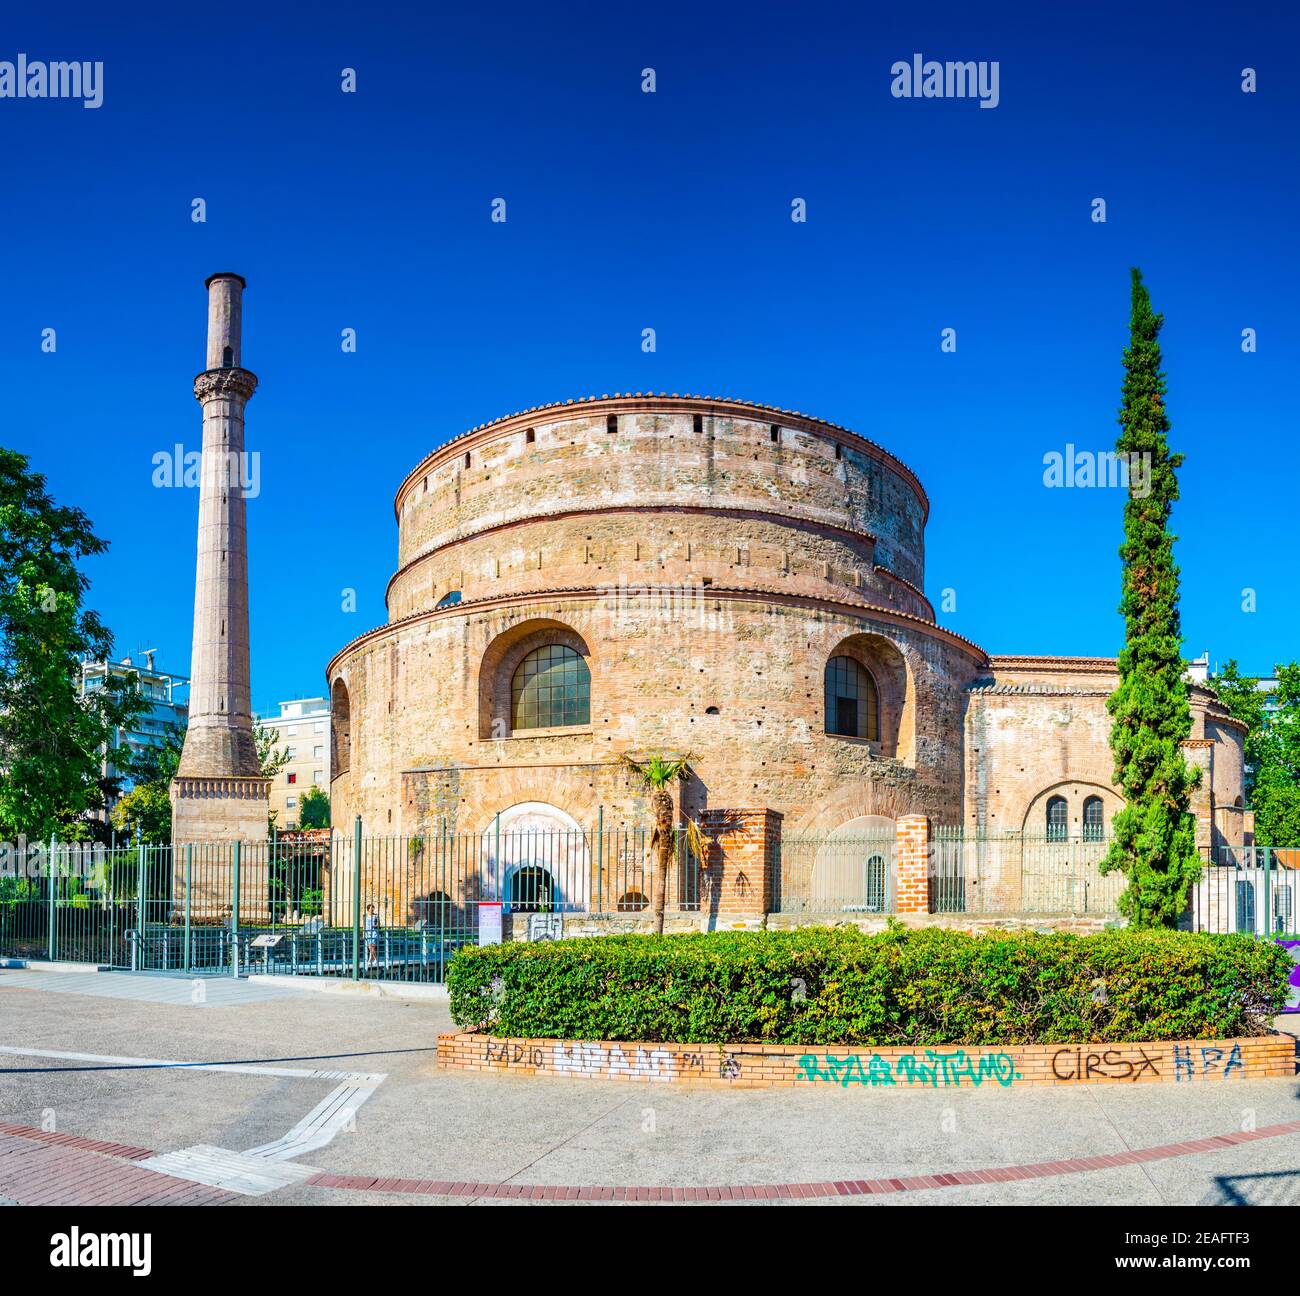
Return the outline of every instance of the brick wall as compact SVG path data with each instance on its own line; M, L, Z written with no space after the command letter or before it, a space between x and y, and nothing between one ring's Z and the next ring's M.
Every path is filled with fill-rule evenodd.
M1053 1085L1171 1082L1215 1085L1239 1079L1293 1078L1295 1039L1281 1034L1230 1040L1112 1044L1009 1046L1005 1049L946 1046L931 1048L781 1046L769 1044L653 1044L497 1038L475 1033L439 1035L436 1062L440 1068L479 1073L704 1085L729 1088L773 1087L943 1089L969 1087L1008 1089Z
M709 847L701 888L701 907L723 917L759 917L771 911L783 815L769 808L705 810L700 819L700 825Z

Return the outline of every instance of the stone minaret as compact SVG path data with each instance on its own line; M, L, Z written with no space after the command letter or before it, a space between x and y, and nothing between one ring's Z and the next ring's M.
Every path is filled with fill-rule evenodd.
M203 411L202 455L189 719L182 757L171 791L174 842L261 840L267 836L268 782L261 775L252 726L249 642L244 435L244 408L257 385L256 375L241 367L242 276L222 272L208 278L207 368L195 378L194 389Z

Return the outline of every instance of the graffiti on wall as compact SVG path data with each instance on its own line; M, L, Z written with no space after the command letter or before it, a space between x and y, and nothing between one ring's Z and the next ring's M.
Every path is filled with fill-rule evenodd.
M747 1058L770 1066L774 1056L761 1051L681 1045L644 1045L554 1041L540 1042L485 1040L483 1061L495 1067L566 1076L663 1082L711 1079L742 1080ZM876 1053L808 1053L791 1060L796 1081L848 1087L978 1088L989 1082L1005 1089L1024 1079L1013 1053L952 1048L886 1056ZM1227 1079L1247 1073L1241 1047L1190 1043L1165 1046L1137 1045L1102 1047L1071 1045L1055 1048L1048 1059L1038 1052L1039 1066L1047 1059L1051 1076L1061 1082L1133 1082L1145 1079L1202 1080ZM759 1078L770 1078L770 1072L759 1070Z
M1161 1075L1160 1063L1163 1059L1159 1054L1153 1057L1141 1045L1123 1052L1116 1049L1108 1049L1101 1052L1086 1051L1083 1047L1060 1048L1052 1056L1051 1068L1055 1078L1064 1081L1092 1079L1096 1077L1112 1080L1137 1080L1146 1075L1157 1077Z
M1020 1078L1010 1053L967 1054L962 1048L949 1052L926 1050L923 1058L913 1054L903 1054L891 1060L878 1054L836 1056L832 1054L800 1056L801 1080L830 1082L846 1087L854 1084L875 1087L901 1084L933 1087L961 1086L965 1082L977 1087L991 1079L1005 1088Z
M506 1069L514 1067L566 1076L615 1079L627 1078L659 1082L695 1079L714 1074L723 1079L738 1079L742 1070L741 1058L729 1052L710 1065L704 1052L685 1046L661 1047L606 1045L585 1042L536 1044L487 1040L485 1044L484 1061Z

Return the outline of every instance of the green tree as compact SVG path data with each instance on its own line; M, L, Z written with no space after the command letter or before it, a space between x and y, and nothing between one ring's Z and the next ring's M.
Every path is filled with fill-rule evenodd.
M299 825L301 829L326 828L330 827L330 799L319 787L311 786L301 797L299 809Z
M80 695L81 661L108 659L113 649L112 635L96 613L83 605L89 581L77 564L108 549L82 510L57 504L25 455L0 447L0 834L10 841L22 834L34 840L86 838L103 828L91 821L91 813L103 808L115 790L116 780L104 776L104 764L121 765L127 753L116 741L118 732L131 726L146 707L133 675Z
M1255 818L1255 839L1258 845L1285 847L1300 845L1300 661L1277 666L1278 688L1270 695L1259 691L1259 678L1241 675L1236 660L1229 660L1211 684L1229 712L1247 726L1245 745L1247 803L1253 809ZM1272 711L1265 707L1271 701Z
M154 784L142 784L131 789L118 798L111 812L111 822L118 835L133 841L138 840L147 844L170 844L172 837L172 807L168 788Z
M178 767L186 729L177 723L167 727L157 743L144 748L130 762L128 773L133 785L115 804L110 816L113 826L120 835L149 844L170 844L172 821L170 786Z
M1102 872L1123 871L1128 881L1119 906L1135 927L1173 925L1184 908L1189 887L1202 873L1190 803L1201 773L1187 765L1182 746L1192 729L1181 641L1178 574L1169 522L1178 491L1176 471L1184 457L1170 452L1167 436L1170 426L1165 406L1166 386L1158 338L1164 317L1154 313L1139 269L1131 271L1130 343L1124 354L1125 375L1117 450L1129 464L1129 489L1124 512L1124 540L1119 551L1123 566L1121 612L1125 621L1125 641L1119 657L1119 685L1108 701L1116 780L1127 803L1113 820L1113 844L1101 866Z

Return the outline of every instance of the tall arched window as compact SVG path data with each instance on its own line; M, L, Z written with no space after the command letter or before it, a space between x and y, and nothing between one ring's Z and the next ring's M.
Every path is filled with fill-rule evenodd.
M527 654L514 672L511 684L511 727L515 731L589 724L590 720L590 675L586 662L579 653L565 645L551 644L537 648Z
M1102 798L1098 796L1090 796L1084 801L1083 812L1083 838L1087 841L1101 841L1104 836L1104 811Z
M855 658L837 655L828 661L825 673L825 727L827 733L879 741L879 723L877 690L872 676Z
M1065 841L1068 837L1068 806L1065 798L1060 796L1053 796L1048 800L1046 808L1046 835L1048 841Z
M350 700L348 690L342 679L336 679L331 692L331 777L336 777L349 769L351 741L350 724Z

